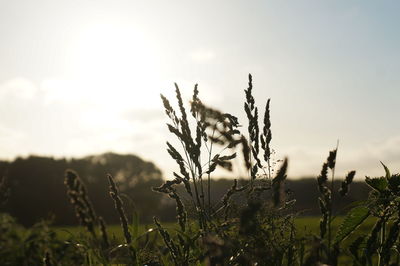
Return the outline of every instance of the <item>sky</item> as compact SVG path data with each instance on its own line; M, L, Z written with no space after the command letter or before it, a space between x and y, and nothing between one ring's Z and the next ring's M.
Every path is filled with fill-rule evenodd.
M382 160L394 173L400 169L400 74L400 32L399 1L221 1L133 1L96 1L82 0L56 1L0 0L0 158L11 160L18 156L39 155L71 158L107 152L133 153L153 162L162 169L167 179L177 167L167 153L165 141L174 141L165 126L166 120L159 94L164 94L173 101L175 81L180 86L185 100L189 104L194 84L199 83L200 98L207 105L238 116L240 121L245 121L243 103L248 73L253 74L255 103L263 110L267 98L271 98L272 142L276 160L289 157L289 177L316 176L329 152L339 142L336 174L342 176L352 169L357 170L357 177L383 175Z

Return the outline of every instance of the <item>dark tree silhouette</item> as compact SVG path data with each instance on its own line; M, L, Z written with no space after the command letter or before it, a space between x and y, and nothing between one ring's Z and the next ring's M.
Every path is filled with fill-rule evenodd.
M25 158L18 158L12 162L0 162L0 174L7 176L10 192L9 200L5 207L5 211L16 217L18 221L24 225L31 225L41 219L54 217L55 224L76 224L77 220L68 200L64 183L64 171L69 168L76 170L86 185L90 197L97 213L102 216L110 223L118 222L114 212L113 203L108 193L108 182L105 174L109 173L115 176L128 209L135 208L143 221L150 220L160 206L161 195L151 192L151 187L162 184L162 178L160 170L152 163L144 161L135 155L122 155L111 153L70 160L32 156ZM134 206L129 202L136 202Z

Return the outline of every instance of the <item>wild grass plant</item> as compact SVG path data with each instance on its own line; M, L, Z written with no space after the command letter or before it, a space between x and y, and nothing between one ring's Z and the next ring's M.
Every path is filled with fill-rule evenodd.
M321 212L320 224L313 226L319 230L308 233L299 232L300 213L294 209L296 201L285 187L289 159L274 160L271 145L272 137L269 98L266 102L261 115L254 98L252 76L248 75L248 85L244 92L244 111L248 120L242 126L236 116L205 106L199 97L198 85L195 86L189 108L185 104L179 86L175 84L177 108L164 96L160 95L168 119L167 128L175 136L177 145L167 142L167 151L176 164L178 171L172 173L173 178L152 190L170 198L176 205L176 223L167 225L154 216L154 225L145 229L141 228L138 214L126 212L127 198L119 191L117 181L108 174L110 200L114 202L116 215L120 218L120 237L114 236L102 217L98 216L89 198L87 189L79 175L72 170L66 170L65 177L67 193L78 220L87 233L69 232L70 236L63 240L44 221L29 229L22 229L11 216L2 213L0 217L0 251L1 265L112 265L120 264L133 265L322 265L399 265L400 187L400 175L391 173L384 164L385 176L373 178L367 177L365 181L372 189L368 199L353 204L344 211L336 209L336 202L351 192L350 186L355 176L355 171L348 172L339 187L335 187L335 174L337 147L330 152L315 182L319 192L318 202ZM219 201L212 200L212 180L219 166L227 170L244 169L246 175L232 180L232 185ZM7 181L3 177L0 181L0 206L6 202L8 191ZM369 228L369 232L364 230L359 228Z
M261 256L264 262L275 264L280 263L287 259L284 254L294 252L289 243L294 236L293 216L286 213L294 201L286 201L283 196L283 183L286 177L288 161L285 159L275 177L272 177L270 143L272 138L268 99L265 109L262 132L259 126L259 115L252 93L252 78L250 74L248 87L245 91L246 100L244 106L249 123L245 134L240 131L238 120L235 116L215 110L204 105L199 98L197 85L195 86L190 110L195 123L190 123L186 111L179 88L175 84L179 113L175 111L167 98L161 95L165 110L172 123L167 124L168 130L177 137L181 145L181 151L167 142L168 151L179 167L179 173L173 172L175 178L153 190L163 193L176 200L178 221L181 230L175 232L175 241L169 234L161 233L173 259L183 266L206 260L209 264L249 264L257 262ZM218 165L230 171L233 167L232 160L238 156L238 152L243 160L243 165L250 177L242 181L234 180L232 185L220 202L211 205L210 198L211 194L210 177ZM185 193L189 201L185 202L177 192L176 187L182 184L185 188ZM261 195L268 190L272 196L272 201L265 201ZM187 205L194 211L193 220L187 219ZM217 145L223 153L212 153ZM241 197L245 202L234 201L233 197ZM187 231L196 233L191 237L187 237ZM202 163L202 153L206 154L205 163ZM200 249L204 251L202 255L197 254ZM190 129L190 124L194 124L194 129ZM164 231L158 222L159 229ZM263 155L260 160L261 151Z

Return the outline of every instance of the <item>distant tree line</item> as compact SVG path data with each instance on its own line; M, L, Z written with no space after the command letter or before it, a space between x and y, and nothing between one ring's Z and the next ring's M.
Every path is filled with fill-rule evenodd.
M53 223L59 225L73 225L78 223L73 209L66 194L66 188L64 184L64 173L66 169L73 169L80 175L86 186L90 198L97 213L103 217L109 223L118 223L118 217L114 208L114 204L109 195L109 187L106 175L108 173L112 174L118 182L128 214L136 210L142 222L151 222L152 217L156 216L165 221L171 221L175 219L175 203L163 195L152 191L151 187L160 186L163 182L162 172L152 163L145 161L134 155L121 155L113 153L106 153L101 155L89 156L79 159L58 159L46 157L32 156L25 158L18 158L11 162L0 161L0 175L7 177L7 184L10 190L8 202L0 211L5 211L16 217L17 221L24 225L31 225L43 219L53 219ZM316 215L320 213L317 199L319 194L316 179L310 178L303 179L287 179L285 186L286 197L296 198L296 209L300 215ZM369 192L368 186L363 182L354 182L351 186L351 192L345 197L333 195L336 199L334 208L338 212L353 202L366 199ZM232 179L212 179L212 202L218 202L232 185ZM243 200L237 199L238 205ZM336 185L338 189L340 185L338 181Z
M0 161L0 174L6 178L9 189L9 198L4 210L18 219L16 220L24 225L30 225L44 218L54 218L54 224L77 224L77 218L66 194L66 187L64 183L64 173L66 169L73 169L80 175L86 186L88 193L97 213L105 218L110 223L118 223L118 217L115 212L114 204L109 195L109 186L106 174L111 173L118 182L121 192L126 195L124 199L129 211L135 208L142 217L150 217L156 213L162 196L152 192L151 187L160 185L162 181L161 171L151 162L147 162L134 155L120 155L112 153L106 153L101 155L69 160L35 156L24 158L18 158L11 162Z

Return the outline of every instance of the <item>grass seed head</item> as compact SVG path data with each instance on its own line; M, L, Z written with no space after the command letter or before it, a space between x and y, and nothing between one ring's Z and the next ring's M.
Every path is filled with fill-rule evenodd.
M119 215L121 224L123 231L125 239L127 245L131 245L132 239L131 235L129 231L128 222L123 205L123 203L119 195L118 187L113 178L109 173L107 176L109 181L110 187L110 195L115 203L115 207Z

